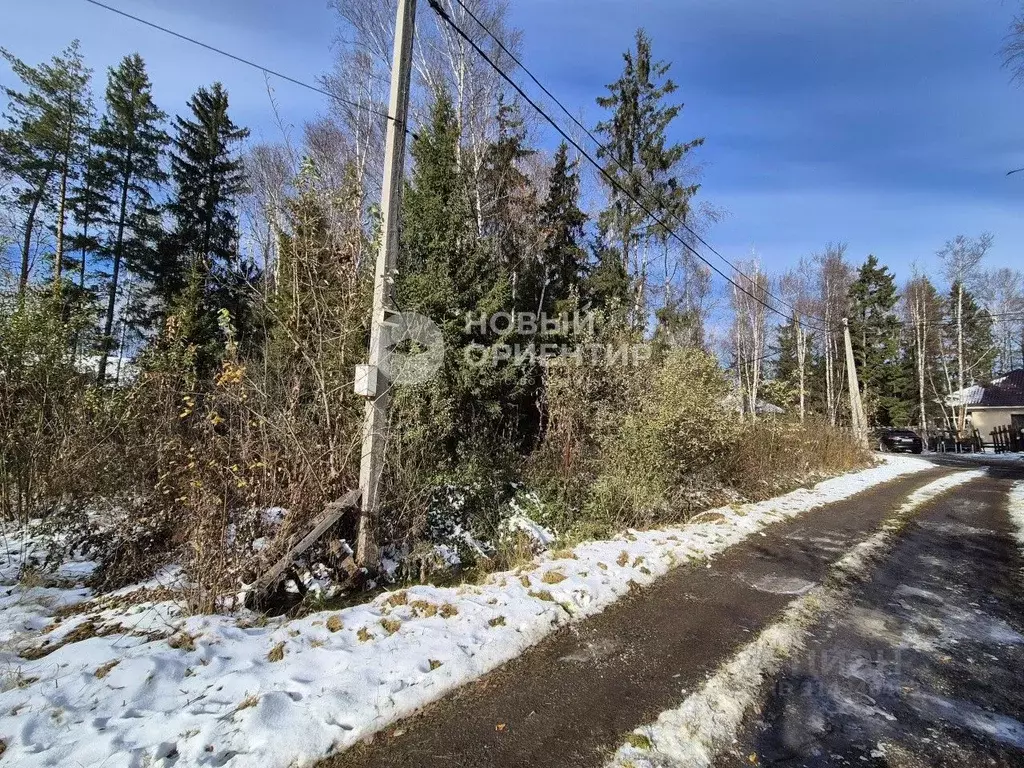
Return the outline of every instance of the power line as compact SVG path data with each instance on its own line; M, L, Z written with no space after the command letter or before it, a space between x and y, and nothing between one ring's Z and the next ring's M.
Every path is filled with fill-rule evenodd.
M266 75L271 75L319 94L326 96L340 103L359 109L364 109L371 113L390 120L396 120L385 111L376 109L345 98L319 87L269 68L251 60L242 57L122 10L104 3L97 0L84 0L88 3L139 23L197 46L226 57L260 71ZM415 139L416 135L406 128L405 132Z
M610 184L624 194L648 216L719 276L769 310L787 319L792 318L753 294L715 266L681 237L645 205L631 194L574 139L531 99L519 85L493 61L489 55L454 22L436 0L427 0L432 9L495 70L498 75L504 80L568 142L604 176ZM814 330L824 331L824 329L808 325Z
M595 143L600 150L606 152L618 168L624 172L628 171L609 148L598 139L590 129L571 113L568 109L523 63L514 53L507 48L501 39L484 24L462 0L454 0L468 15L498 46L562 111L567 117ZM672 215L672 219L683 227L700 243L742 277L753 282L737 265L724 256L713 247L682 218L677 215ZM801 312L766 288L764 293L794 313L822 323L824 319ZM641 190L656 202L660 202L659 197L646 188L642 183L638 182ZM433 0L429 0L432 7L439 12ZM545 115L549 122L553 121ZM454 23L448 20L454 28Z

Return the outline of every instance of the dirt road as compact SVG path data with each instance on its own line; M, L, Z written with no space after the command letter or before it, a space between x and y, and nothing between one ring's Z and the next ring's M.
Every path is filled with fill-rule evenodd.
M762 713L748 717L735 750L718 760L720 765L811 766L1007 766L1024 766L1024 563L1006 507L1011 483L1024 472L1004 467L993 468L988 477L967 484L929 505L903 534L892 552L859 590L847 612L825 618L813 631L808 646L793 658L772 685Z
M413 718L378 735L373 741L326 761L321 767L392 766L558 766L601 766L632 729L657 718L660 711L673 707L733 653L774 620L789 602L821 580L833 562L871 534L911 492L954 469L937 467L805 514L732 548L707 567L682 567L595 617L558 632L522 656Z

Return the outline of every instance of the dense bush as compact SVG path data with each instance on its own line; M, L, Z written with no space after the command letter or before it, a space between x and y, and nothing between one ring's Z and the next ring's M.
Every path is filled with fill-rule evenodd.
M695 512L725 502L760 499L786 491L812 479L865 465L870 459L846 431L816 421L805 423L777 419L743 420L730 404L730 385L714 357L695 349L674 349L655 356L651 361L633 366L605 368L558 366L549 371L547 385L549 428L544 443L528 461L527 472L556 516L555 528L571 538L600 536L629 527L641 528L684 520Z

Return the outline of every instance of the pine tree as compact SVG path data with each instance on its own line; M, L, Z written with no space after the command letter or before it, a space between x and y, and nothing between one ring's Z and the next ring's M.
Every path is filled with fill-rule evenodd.
M154 190L167 178L160 166L160 157L168 138L160 127L166 116L153 102L150 81L141 56L133 54L124 58L118 66L110 69L106 94L106 110L94 139L100 150L96 172L97 184L103 187L109 178L113 195L113 222L105 248L111 266L106 288L106 305L102 328L102 346L97 376L100 382L105 380L108 357L115 347L114 320L122 268L141 273L152 260L159 232L159 213L154 200Z
M58 292L62 290L67 247L66 227L72 187L81 174L88 150L88 134L94 110L89 89L92 71L85 67L77 40L61 56L55 58L49 70L56 124L56 138L55 169L57 178L55 236L54 270L53 279L55 288Z
M581 244L588 217L579 207L580 182L575 163L568 158L568 145L563 141L557 149L549 177L548 193L539 211L539 223L543 244L540 259L541 277L537 311L551 315L558 314L561 305L574 293L579 297L587 269L587 254Z
M77 272L76 293L83 298L89 291L88 281L90 256L94 258L104 250L102 237L105 223L109 222L114 202L112 186L113 180L100 148L90 142L77 181L70 193L68 204L75 227L69 239L68 250L78 255L72 258Z
M860 268L857 277L849 290L850 308L850 331L865 410L870 424L885 426L903 423L909 416L909 408L904 399L906 384L900 357L900 323L894 312L898 297L894 276L871 254Z
M34 240L38 235L37 227L44 212L54 213L56 242L54 266L55 285L60 283L65 248L64 235L69 182L73 179L80 159L91 108L88 97L89 70L85 67L76 40L63 52L37 67L28 65L3 48L0 53L24 86L23 91L4 86L3 91L9 100L9 108L5 116L9 127L0 133L0 161L5 171L17 179L12 202L22 214L19 283L19 292L23 294L29 279Z
M634 50L623 54L625 65L620 79L608 86L609 95L597 98L598 105L612 112L611 118L598 124L597 131L606 139L597 156L605 161L604 170L615 182L609 190L609 208L601 214L600 221L605 230L614 237L624 263L635 281L634 322L643 325L646 298L645 293L649 262L649 248L652 241L667 242L669 230L648 219L644 207L672 227L674 219L687 217L691 198L698 192L698 186L681 184L678 173L689 152L703 144L703 137L681 144L668 144L667 129L682 110L682 105L666 105L665 100L677 90L677 85L667 76L670 64L652 60L651 43L643 29L637 29ZM634 200L643 202L642 208Z

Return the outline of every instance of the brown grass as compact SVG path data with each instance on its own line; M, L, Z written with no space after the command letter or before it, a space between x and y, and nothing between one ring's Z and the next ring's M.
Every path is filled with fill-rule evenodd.
M119 660L115 659L102 665L95 670L94 675L96 678L101 679L105 678L113 668L119 664Z
M267 658L268 662L278 662L284 659L285 653L285 642L281 641L274 646L272 648L268 653Z
M437 614L438 610L438 605L422 600L411 601L410 606L416 614L425 617L431 617Z
M256 694L250 694L243 699L238 705L235 710L236 712L256 706L261 698Z

